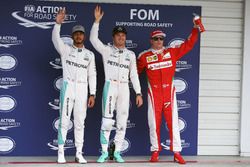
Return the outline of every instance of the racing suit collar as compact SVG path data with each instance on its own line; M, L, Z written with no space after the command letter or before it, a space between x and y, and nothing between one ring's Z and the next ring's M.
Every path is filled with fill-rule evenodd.
M85 49L85 47L84 44L82 48L79 48L72 44L72 47L75 49Z
M118 48L114 45L112 45L112 46L116 53L117 52L124 52L126 49L126 47L122 48Z
M79 48L74 45L72 45L73 50L78 51L76 52L81 52L85 50L85 46L83 45L84 46Z
M166 47L162 47L162 49L156 50L152 48L149 49L151 50L153 54L158 54L162 52L165 48Z

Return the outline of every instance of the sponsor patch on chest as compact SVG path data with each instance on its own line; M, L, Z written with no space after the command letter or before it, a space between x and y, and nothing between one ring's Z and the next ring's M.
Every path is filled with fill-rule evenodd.
M171 58L170 52L167 52L163 57L163 59L167 59Z
M85 56L84 59L85 61L89 61L89 57L87 56Z
M148 69L152 70L156 70L161 69L168 68L173 66L173 64L171 60L167 61L157 63L153 63L148 65Z
M147 63L158 61L158 56L156 55L151 55L153 56L148 56L146 57Z
M125 56L125 61L130 61L130 58L128 54Z
M76 57L76 55L71 53L71 54L68 55L71 57Z

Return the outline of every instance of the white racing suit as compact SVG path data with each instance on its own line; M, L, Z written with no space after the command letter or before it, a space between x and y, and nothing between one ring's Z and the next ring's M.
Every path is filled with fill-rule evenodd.
M65 142L72 110L74 107L73 117L74 115L74 126L75 146L78 151L82 152L83 143L84 135L84 123L86 115L87 106L88 90L88 86L89 84L90 94L95 96L96 90L96 75L95 58L93 53L85 48L78 48L64 44L60 37L60 25L56 23L52 32L52 40L55 47L61 57L62 66L63 70L63 84L60 93L60 118L58 132L58 145L63 145Z
M123 49L119 49L114 46L105 45L98 39L99 23L94 23L91 30L90 35L90 40L95 49L102 55L104 67L105 77L105 84L103 89L102 110L102 122L100 134L100 140L102 148L102 151L106 152L108 147L110 133L113 127L115 122L112 118L113 118L113 112L116 108L116 133L114 141L115 143L115 151L121 151L122 144L124 140L127 125L127 121L129 113L129 101L130 97L129 84L129 77L131 81L136 94L141 94L141 89L138 77L136 63L136 58L135 53L125 48Z

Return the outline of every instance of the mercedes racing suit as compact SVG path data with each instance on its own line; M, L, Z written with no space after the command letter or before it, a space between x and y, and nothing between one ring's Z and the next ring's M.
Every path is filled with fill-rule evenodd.
M173 84L176 66L176 61L178 60L192 49L196 42L198 38L198 29L193 28L192 32L188 39L177 48L163 48L160 50L156 50L150 49L143 52L139 55L137 60L138 72L140 75L145 69L148 80L148 121L150 136L151 147L151 151L161 151L160 134L161 123L163 114L168 127L170 140L170 150L178 152L182 150L178 122L178 114L176 96L175 88Z
M100 140L102 148L102 151L106 152L108 146L110 133L112 129L115 122L112 118L113 118L113 112L116 108L116 133L114 141L115 143L115 151L121 151L122 144L124 139L127 125L127 121L129 113L129 100L130 96L129 85L129 77L131 81L136 94L141 94L141 89L138 77L137 69L136 64L136 58L135 53L125 48L123 49L119 49L114 46L105 45L98 39L99 23L94 23L91 30L90 35L90 40L95 49L102 55L104 67L105 77L105 84L103 89L102 110L102 124L100 134Z
M63 70L63 84L60 93L60 118L58 132L58 144L62 146L65 142L67 133L72 110L74 107L74 125L75 145L77 149L81 151L83 146L84 132L84 123L86 115L87 106L88 90L88 86L89 84L90 94L95 96L96 90L96 75L95 58L93 53L85 48L76 48L74 45L70 46L65 44L60 37L60 25L56 23L52 32L52 40L55 47L61 57L62 66Z

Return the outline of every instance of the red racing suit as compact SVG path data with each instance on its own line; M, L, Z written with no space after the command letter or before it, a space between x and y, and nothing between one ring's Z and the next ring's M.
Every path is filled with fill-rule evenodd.
M151 147L151 151L161 151L160 134L161 123L163 114L169 130L170 144L170 150L178 152L182 150L178 122L178 112L177 107L176 94L173 82L176 66L176 61L178 60L192 49L196 42L199 36L199 32L197 28L193 28L191 33L188 39L177 48L163 48L160 50L156 50L150 49L143 52L139 55L137 60L138 72L140 75L145 69L148 80L148 121L150 136Z

